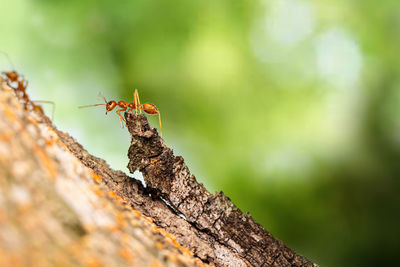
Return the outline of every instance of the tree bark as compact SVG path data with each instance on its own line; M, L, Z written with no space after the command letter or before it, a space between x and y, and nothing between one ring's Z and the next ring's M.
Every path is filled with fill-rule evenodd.
M211 194L191 175L182 158L174 156L171 149L165 146L155 130L150 128L145 116L126 112L125 116L132 139L128 154L130 161L128 167L131 172L139 170L143 173L147 186L122 172L111 169L105 161L91 155L72 137L56 129L48 118L38 111L26 111L25 99L19 99L16 91L0 78L0 266L65 266L77 265L110 266L202 266L210 265L223 266L314 266L311 262L292 251L266 231L247 214L243 215L223 193Z
M291 250L282 242L274 237L260 226L249 214L243 214L230 200L223 192L212 194L208 192L204 186L196 181L195 176L191 174L182 157L173 155L173 151L165 145L155 130L150 127L145 116L141 114L137 115L130 113L125 113L125 117L132 139L128 154L130 160L128 167L131 173L137 170L142 172L145 182L152 194L165 200L178 215L182 215L192 225L194 234L204 233L209 237L202 242L212 249L205 251L195 243L186 243L185 239L181 241L183 245L188 247L203 259L207 259L219 265L236 266L314 266L311 262Z

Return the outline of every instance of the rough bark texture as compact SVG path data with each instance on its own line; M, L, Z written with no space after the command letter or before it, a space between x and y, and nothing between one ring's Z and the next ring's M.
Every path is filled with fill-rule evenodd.
M213 249L205 251L197 244L187 244L182 240L182 244L188 247L202 258L206 256L213 259L214 263L221 265L230 265L233 258L236 266L314 266L311 262L291 250L282 242L274 237L260 226L249 214L243 214L222 192L213 194L209 193L202 184L198 183L185 164L183 158L174 156L172 150L165 146L155 130L150 127L145 116L125 113L125 117L132 139L128 154L130 160L128 168L132 173L137 170L141 171L147 185L152 191L154 195L162 197L173 208L176 213L184 216L197 232L206 233L209 238L204 242Z
M181 157L175 157L170 149L163 144L156 131L150 128L144 115L135 116L129 113L125 114L132 137L132 143L128 153L130 171L141 170L147 184L146 189L140 182L119 171L112 170L105 161L89 154L75 139L55 128L47 117L39 112L27 111L25 103L0 77L0 266L69 266L73 265L114 266L201 266L206 265L229 266L313 266L311 262L296 254L268 233L247 214L243 215L223 193L212 195L191 176Z

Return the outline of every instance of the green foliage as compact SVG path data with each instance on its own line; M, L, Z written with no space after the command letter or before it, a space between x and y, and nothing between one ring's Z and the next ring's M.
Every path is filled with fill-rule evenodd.
M142 102L152 102L161 110L165 141L184 157L194 173L209 189L222 190L242 209L249 212L272 233L297 251L323 266L363 266L396 265L399 232L400 122L400 74L400 1L308 1L304 0L266 1L101 1L19 1L3 2L3 14L0 18L0 50L8 53L17 69L30 81L29 92L33 99L53 100L57 105L56 123L61 129L68 130L85 144L90 152L105 158L116 168L125 169L129 138L126 131L119 129L117 117L110 113L107 118L101 109L77 110L76 106L95 103L99 90L109 99L132 100L133 88L138 88ZM10 69L5 57L0 63L3 69ZM150 121L157 127L157 117Z

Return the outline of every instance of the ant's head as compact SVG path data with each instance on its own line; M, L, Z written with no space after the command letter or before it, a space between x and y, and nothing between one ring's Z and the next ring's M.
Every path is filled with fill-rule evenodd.
M99 96L102 98L105 103L106 109L106 113L104 114L106 114L111 111L115 108L117 104L114 100L108 101L107 101L105 97L100 94Z
M19 76L17 72L13 71L9 72L3 72L4 75L12 82L16 82L18 80Z
M106 102L106 114L110 111L111 111L116 107L117 103L113 100L112 100L108 102Z

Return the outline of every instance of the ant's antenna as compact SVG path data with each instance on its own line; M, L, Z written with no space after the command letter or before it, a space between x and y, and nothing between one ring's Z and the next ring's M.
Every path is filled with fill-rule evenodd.
M103 105L107 105L105 104L94 104L92 105L78 106L78 108L82 108L93 107Z
M103 104L96 104L90 105L80 106L77 108L82 108L93 107L97 106L106 105L107 103L107 101L103 95L99 92L98 97L99 98L103 99L105 103Z
M4 55L11 66L14 71L15 69L14 65L9 56L6 52L0 50L0 53Z
M106 104L107 102L107 101L105 97L103 96L101 92L99 92L97 98L103 100Z
M52 106L52 122L54 119L55 110L56 106L55 103L53 101L41 100L34 100L36 101L31 101L37 103L51 104Z

